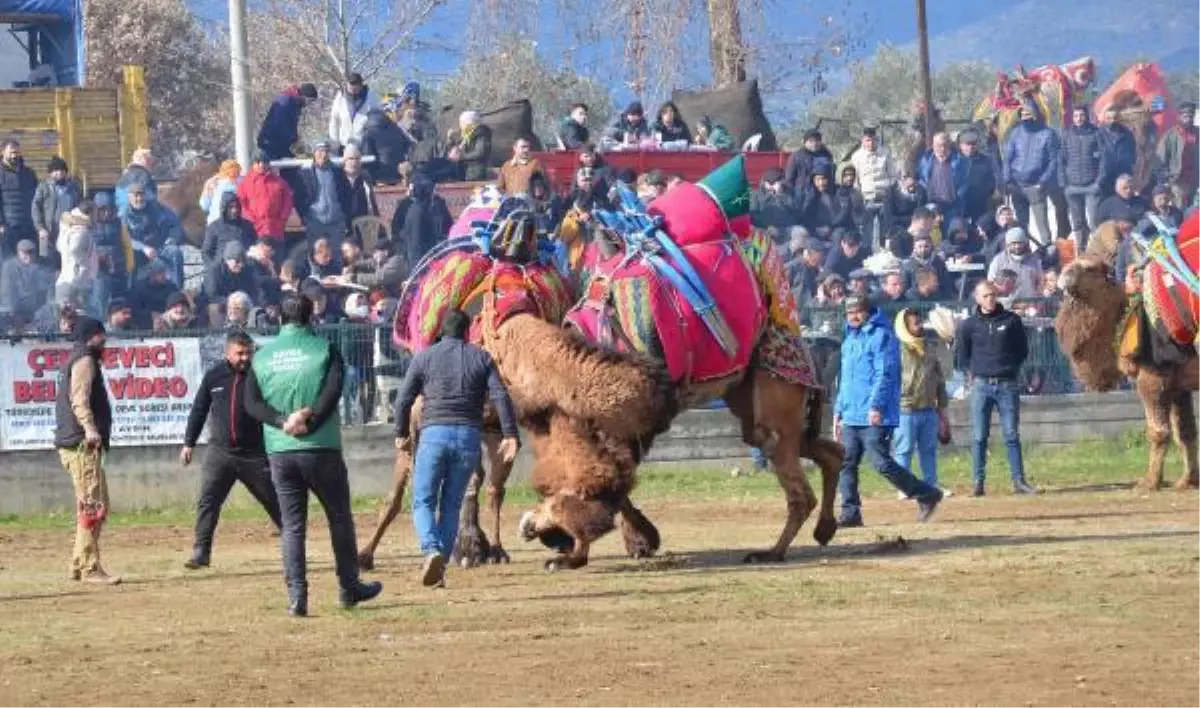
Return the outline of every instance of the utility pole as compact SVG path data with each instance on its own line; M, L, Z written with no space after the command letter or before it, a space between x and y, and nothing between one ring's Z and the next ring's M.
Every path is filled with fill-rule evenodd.
M933 117L934 105L933 107L928 38L928 32L925 0L916 0L919 47L919 57L922 93L924 104L924 134L926 148L931 149L934 122Z
M246 0L228 0L230 39L231 80L234 116L236 157L243 170L248 172L251 160L252 131L248 73L246 22Z

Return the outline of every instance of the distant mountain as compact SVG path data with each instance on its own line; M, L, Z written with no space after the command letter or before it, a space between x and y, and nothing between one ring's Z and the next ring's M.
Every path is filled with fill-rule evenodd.
M1027 69L1049 63L1062 63L1087 55L1093 56L1100 65L1102 79L1116 66L1138 57L1149 57L1168 70L1200 66L1200 6L1193 0L1020 0L1016 2L997 3L990 14L949 30L934 34L930 39L931 62L938 65L961 60L985 59L1005 69L1023 64ZM930 0L929 11L932 16L940 6L951 4L938 0Z

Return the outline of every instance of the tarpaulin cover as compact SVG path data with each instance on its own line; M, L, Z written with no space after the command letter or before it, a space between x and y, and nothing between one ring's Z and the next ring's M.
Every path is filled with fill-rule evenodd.
M0 0L0 16L8 14L28 14L51 15L66 18L72 17L77 0Z

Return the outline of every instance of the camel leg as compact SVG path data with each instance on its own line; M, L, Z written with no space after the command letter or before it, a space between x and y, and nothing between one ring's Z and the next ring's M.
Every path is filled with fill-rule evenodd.
M374 554L384 534L401 510L406 485L413 468L413 457L410 452L398 450L394 464L392 486L378 516L376 525L366 544L358 553L357 560L359 567L363 570L374 570ZM413 450L416 444L414 440Z
M1163 469L1171 435L1170 400L1166 392L1166 383L1163 377L1155 375L1144 369L1139 372L1136 383L1137 392L1143 404L1147 426L1146 433L1150 448L1147 475L1139 485L1142 490L1153 491L1160 489L1163 483Z
M838 528L835 509L838 479L844 452L841 445L831 440L818 439L802 445L801 456L812 460L820 468L822 476L822 493L818 521L813 533L813 538L822 546L827 545L834 537Z
M461 511L458 538L451 559L458 562L466 569L485 562L489 549L488 541L479 524L479 513L480 509L479 498L485 473L481 462L469 479Z
M1185 390L1177 393L1177 399L1170 411L1171 422L1175 440L1184 454L1185 474L1175 485L1176 489L1200 488L1200 446L1197 425L1196 413L1191 392Z
M503 436L493 433L489 433L484 436L486 452L489 459L488 475L487 473L489 510L491 525L491 535L487 560L492 563L508 563L510 559L501 542L501 514L506 494L506 485L512 470L513 464L504 462L499 453L499 446Z
M630 558L637 559L653 557L662 544L658 530L640 510L635 507L630 499L626 497L621 501L619 526L627 553Z
M783 488L787 506L787 517L779 538L770 550L747 554L745 562L781 562L802 525L817 506L814 494L799 460L809 397L806 388L790 384L761 371L750 371L744 382L734 387L726 398L730 411L740 419L744 433L751 431L756 439L765 434L772 443L766 451L773 464L777 478ZM833 537L827 528L819 535ZM832 514L832 500L829 505Z
M401 510L404 493L408 479L412 473L416 450L419 443L419 435L423 414L423 397L418 397L411 408L409 428L411 444L409 450L397 450L395 459L392 486L377 519L376 525L367 543L358 553L357 560L359 567L363 570L374 570L374 554L384 534Z

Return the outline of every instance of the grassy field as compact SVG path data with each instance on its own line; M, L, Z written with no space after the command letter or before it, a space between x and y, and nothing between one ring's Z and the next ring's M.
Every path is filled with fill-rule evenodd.
M1028 476L1047 491L1034 499L1009 496L1001 454L987 499L968 499L969 462L960 456L944 460L943 482L955 491L930 525L914 524L914 503L898 501L872 471L863 470L867 528L842 531L827 549L814 546L806 526L785 565L742 566L741 554L772 542L783 520L784 502L771 475L731 476L728 469L660 470L644 475L636 500L664 533L664 554L640 563L623 558L615 536L596 544L591 567L548 575L539 569L548 552L512 538L516 516L532 498L526 487L514 488L505 524L513 564L450 573L447 590L425 590L416 584L417 557L410 519L402 516L377 557L384 596L354 611L338 611L327 536L315 522L309 546L313 618L287 619L277 548L261 513L245 506L231 509L218 530L213 569L192 574L181 568L190 546L191 514L179 509L117 516L104 537L106 564L128 580L121 588L89 588L64 579L73 521L60 516L0 519L0 704L591 704L817 704L1194 705L1200 702L1198 504L1195 492L1138 493L1128 487L1144 470L1145 450L1131 438L1029 453ZM360 536L372 522L373 500L358 500ZM1168 479L1178 478L1180 461L1170 457Z

